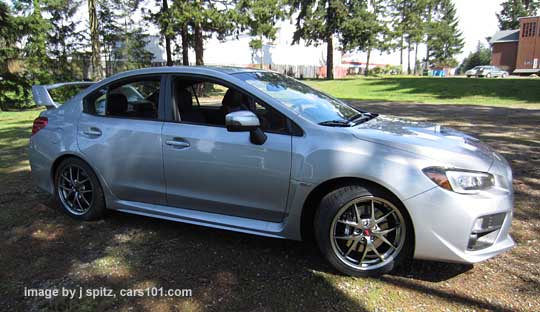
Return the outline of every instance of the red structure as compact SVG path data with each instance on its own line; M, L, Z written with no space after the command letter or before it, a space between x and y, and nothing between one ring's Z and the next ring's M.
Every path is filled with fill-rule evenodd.
M491 37L490 42L492 49L492 64L515 74L525 75L532 74L536 74L540 73L540 16L534 17L526 17L520 18L520 29L516 30L507 30L498 32Z

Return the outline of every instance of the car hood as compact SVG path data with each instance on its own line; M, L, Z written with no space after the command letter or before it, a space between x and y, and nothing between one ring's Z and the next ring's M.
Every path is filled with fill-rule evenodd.
M396 148L438 161L445 166L471 170L486 171L489 169L495 160L501 158L492 149L478 139L459 131L432 123L407 121L387 116L380 116L376 118L352 128L353 135L360 139Z

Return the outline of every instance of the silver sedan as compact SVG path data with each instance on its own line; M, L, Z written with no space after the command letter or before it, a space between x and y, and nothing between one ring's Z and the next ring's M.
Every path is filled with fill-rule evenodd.
M465 75L469 78L472 77L476 77L497 78L504 78L508 77L509 73L506 71L499 68L495 66L477 66L467 71L466 71Z
M67 84L33 86L35 102L47 107L34 122L30 145L29 156L35 184L52 194L64 211L73 218L86 221L101 218L106 209L270 237L300 240L314 237L324 257L339 271L356 276L371 276L388 272L408 258L467 263L483 261L513 247L515 243L509 235L513 205L512 172L504 158L474 137L435 124L406 121L359 110L295 80L273 72L249 69L197 67L164 67L125 72L96 83L81 83L88 87L63 105L54 102L48 91Z

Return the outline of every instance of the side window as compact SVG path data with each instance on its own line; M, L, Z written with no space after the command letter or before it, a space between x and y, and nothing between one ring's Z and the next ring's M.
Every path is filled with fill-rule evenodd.
M280 133L289 134L288 125L286 117L274 109L269 106L264 106L256 101L254 104L254 112L259 118L261 125L261 129L266 132L276 133Z
M225 126L225 116L229 113L242 110L249 110L255 113L259 118L262 130L267 132L289 134L286 117L266 104L260 103L252 97L244 93L217 83L205 81L195 81L179 78L174 81L174 101L176 105L175 119L184 122L217 126Z
M152 77L118 84L114 84L95 92L85 100L85 112L101 116L105 116L130 118L156 120L158 116L160 81L159 77Z

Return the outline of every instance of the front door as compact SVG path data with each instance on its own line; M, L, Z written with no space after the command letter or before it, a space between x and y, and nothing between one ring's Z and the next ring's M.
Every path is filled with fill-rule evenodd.
M227 87L205 81L183 81L175 81L173 101L178 110L181 120L165 123L163 129L163 152L168 204L176 207L276 222L283 218L287 203L291 166L291 149L292 139L291 135L277 131L267 132L268 140L262 145L255 145L250 142L250 134L246 132L228 132L224 125L224 115L231 104L226 102L238 100L238 97L234 97ZM260 113L265 108L257 104Z

